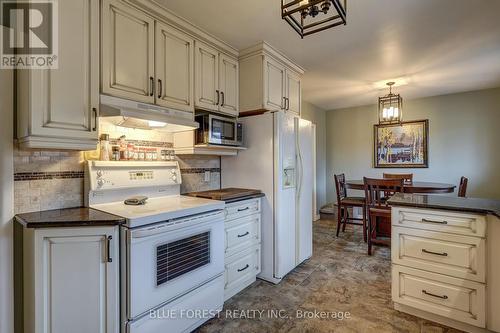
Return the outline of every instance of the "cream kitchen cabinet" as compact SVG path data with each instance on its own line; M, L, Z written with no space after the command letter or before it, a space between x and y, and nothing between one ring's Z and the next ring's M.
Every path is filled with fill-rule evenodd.
M67 0L59 2L59 28L58 69L48 70L17 70L17 132L18 140L22 147L86 150L95 149L98 141L99 85L99 2L92 0Z
M197 109L219 112L238 117L239 101L238 77L239 73L237 60L222 53L212 47L200 42L196 42L195 61L195 79L196 83L195 94L195 105Z
M155 83L154 54L154 42L155 24L154 19L146 14L127 5L120 1L110 0L103 0L102 23L102 93L147 103L155 103L154 89Z
M439 205L428 207L411 207L412 203L404 203L400 207L400 202L405 200L404 196L396 196L392 204L392 233L391 248L392 270L392 298L395 309L468 332L485 332L489 331L500 332L500 321L497 315L500 311L500 269L498 264L497 255L500 245L500 218L482 211L482 207L466 212L475 202L464 202L464 208L459 207L455 210L449 210L446 200L441 198L443 210L439 209ZM418 203L421 197L416 196L408 199Z
M261 198L254 198L234 202L226 204L225 213L225 284L224 299L227 300L241 291L256 281L256 277L261 271Z
M270 45L264 42L242 51L239 58L240 72L240 114L249 113L285 110L300 115L301 111L301 77L304 71L301 67L295 64L284 55L270 46Z
M194 112L194 39L187 34L161 21L157 20L148 14L119 0L103 0L102 37L103 42L102 59L103 66L102 75L102 93L104 94L189 112Z
M58 333L86 333L90 332L103 333L119 333L119 271L118 226L113 226L99 227L41 228L23 228L22 234L23 262L23 299L24 333L41 333L45 332Z
M156 22L156 41L155 45L156 53L156 69L157 89L156 104L163 106L188 111L194 111L194 79L193 75L194 61L194 39L174 28L160 22Z

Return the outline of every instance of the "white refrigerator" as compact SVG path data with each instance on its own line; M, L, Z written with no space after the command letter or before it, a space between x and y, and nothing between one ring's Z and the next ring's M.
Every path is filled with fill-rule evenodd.
M225 156L221 158L221 187L242 187L262 190L266 195L262 200L262 268L259 278L278 284L286 274L312 255L313 185L313 146L313 131L311 122L301 119L296 116L281 111L238 119L243 123L244 142L247 149L239 152L237 156Z

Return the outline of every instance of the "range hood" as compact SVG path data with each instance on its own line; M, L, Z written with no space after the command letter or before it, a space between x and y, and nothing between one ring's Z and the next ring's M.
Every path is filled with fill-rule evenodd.
M193 114L190 112L175 110L158 106L124 99L105 95L100 95L100 116L106 118L115 125L124 127L150 130L153 129L168 132L179 132L197 129L200 125L193 120Z

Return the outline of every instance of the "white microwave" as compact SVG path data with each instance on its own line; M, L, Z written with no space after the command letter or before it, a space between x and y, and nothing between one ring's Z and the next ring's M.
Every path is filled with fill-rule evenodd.
M212 144L232 146L241 146L243 143L243 128L242 123L238 122L236 118L227 117L210 114L205 114L201 115L195 116L195 121L199 123L199 127L196 131L195 140L196 144Z

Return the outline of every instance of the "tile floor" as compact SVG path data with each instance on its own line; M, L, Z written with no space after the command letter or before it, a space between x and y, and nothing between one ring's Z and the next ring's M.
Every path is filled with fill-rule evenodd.
M336 238L334 221L329 220L320 220L314 224L314 256L289 274L278 286L259 280L239 294L227 301L219 317L211 320L197 330L198 333L213 332L302 332L422 332L449 333L458 331L409 315L395 311L392 307L390 277L390 249L376 246L374 256L367 256L366 249L359 227L348 226L345 233ZM316 311L329 312L332 318L334 312L350 313L350 319L306 319L297 317L297 311ZM234 318L245 315L249 318Z

